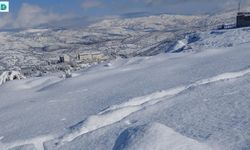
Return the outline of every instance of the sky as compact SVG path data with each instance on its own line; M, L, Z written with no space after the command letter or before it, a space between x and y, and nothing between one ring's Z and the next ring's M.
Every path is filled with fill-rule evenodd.
M9 0L10 4L10 13L1 13L0 16L1 21L0 24L0 29L7 28L20 28L31 27L39 25L53 22L58 21L78 19L82 19L82 22L86 21L96 20L102 18L112 17L119 16L131 16L136 15L145 14L149 15L162 13L175 14L182 14L186 15L195 14L203 14L214 13L220 10L225 9L237 9L237 2L240 0Z

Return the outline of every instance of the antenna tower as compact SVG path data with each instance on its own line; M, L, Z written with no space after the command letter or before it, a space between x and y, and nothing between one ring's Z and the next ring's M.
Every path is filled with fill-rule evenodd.
M238 12L242 11L241 10L241 0L239 0L238 8Z

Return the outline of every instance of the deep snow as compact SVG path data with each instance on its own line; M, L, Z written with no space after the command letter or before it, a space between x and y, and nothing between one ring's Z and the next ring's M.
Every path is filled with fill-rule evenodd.
M153 123L151 124L143 125L129 128L123 131L118 137L113 148L113 150L143 150L147 149L154 150L164 150L168 149L175 150L211 150L211 148L210 148L204 144L199 143L196 141L183 136L162 124L158 123Z
M218 48L186 53L165 54L149 57L138 57L127 59L118 59L111 62L107 65L101 64L80 72L71 78L63 79L53 76L37 78L30 78L18 81L8 82L0 87L0 97L1 101L0 110L0 123L1 149L17 148L24 149L32 148L41 149L76 149L91 150L96 149L101 150L114 149L145 149L145 143L151 142L151 146L161 149L166 146L170 146L174 149L185 149L187 144L191 147L205 147L209 149L248 149L249 123L250 118L249 109L250 105L248 101L249 77L250 70L249 66L250 60L249 44L240 44L242 45L229 48ZM162 143L160 139L175 137L172 142ZM125 132L129 132L122 146L121 140ZM148 137L156 137L148 141ZM139 130L134 132L134 128Z

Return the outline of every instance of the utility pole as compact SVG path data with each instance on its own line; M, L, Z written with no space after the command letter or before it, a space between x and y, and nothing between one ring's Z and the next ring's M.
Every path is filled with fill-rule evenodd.
M239 0L238 8L238 12L242 11L241 10L241 0Z

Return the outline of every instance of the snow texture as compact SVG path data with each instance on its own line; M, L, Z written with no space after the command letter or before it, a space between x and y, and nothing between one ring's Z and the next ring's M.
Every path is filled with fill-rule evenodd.
M127 128L119 136L117 139L113 148L113 150L163 150L167 149L176 150L211 150L211 148L210 148L204 144L199 143L196 141L183 136L162 124L157 123L154 123L150 124Z

